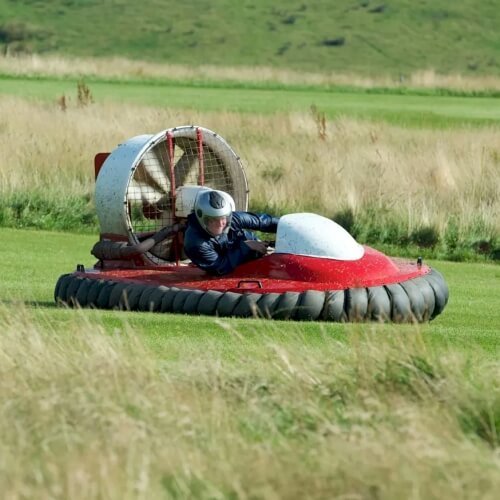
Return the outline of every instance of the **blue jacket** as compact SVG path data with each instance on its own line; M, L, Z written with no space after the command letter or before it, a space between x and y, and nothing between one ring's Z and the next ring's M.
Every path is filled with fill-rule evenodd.
M233 212L230 227L228 233L214 237L205 231L199 223L194 213L189 214L187 229L184 236L184 251L194 264L212 274L221 275L229 273L239 265L250 260L258 258L262 255L250 249L243 241L248 240L257 240L256 235L248 230L257 230L265 232L276 233L277 225L279 219L266 214L256 214L248 212Z

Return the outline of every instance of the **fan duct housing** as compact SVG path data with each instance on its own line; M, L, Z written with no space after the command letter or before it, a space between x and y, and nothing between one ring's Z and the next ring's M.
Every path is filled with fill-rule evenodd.
M248 185L245 173L239 157L222 137L207 128L192 126L182 126L164 130L154 135L142 135L134 137L119 145L106 159L99 170L96 180L95 196L96 210L101 230L101 239L127 241L131 244L137 244L145 237L181 220L189 210L186 206L186 200L193 202L199 185L227 192L234 198L237 210L248 210ZM152 264L161 264L175 260L172 249L172 237L156 245L143 257Z

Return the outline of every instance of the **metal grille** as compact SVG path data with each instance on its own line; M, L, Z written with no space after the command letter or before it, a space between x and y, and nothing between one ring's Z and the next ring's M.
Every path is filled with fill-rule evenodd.
M239 159L225 141L212 132L208 144L203 141L201 147L202 155L194 127L187 127L186 130L172 129L173 144L173 166L176 188L186 185L204 185L227 192L234 197L237 209L245 210L247 203L247 190L246 179ZM165 134L144 153L137 163L127 190L127 209L131 227L136 239L140 240L175 222L171 189L169 145ZM152 260L157 263L174 260L183 255L175 255L172 239L167 239L154 247L150 252Z

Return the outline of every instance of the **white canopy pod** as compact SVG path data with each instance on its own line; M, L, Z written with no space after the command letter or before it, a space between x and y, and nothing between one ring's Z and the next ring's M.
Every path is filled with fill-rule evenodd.
M275 253L285 253L340 260L352 261L360 259L364 254L364 247L358 243L342 226L327 218L311 213L298 213L282 216L278 224L275 249Z

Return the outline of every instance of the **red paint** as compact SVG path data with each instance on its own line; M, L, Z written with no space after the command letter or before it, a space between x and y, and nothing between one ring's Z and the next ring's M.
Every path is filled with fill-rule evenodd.
M172 133L167 130L166 137L168 148L169 167L170 173L171 194L172 208L172 217L173 223L177 223L176 212L176 195L175 172L175 166L174 162L175 154L175 142ZM175 234L172 242L174 250L175 260L177 267L179 264L179 253L180 253L178 240L176 234Z
M203 137L201 129L198 127L196 130L197 142L198 153L199 169L199 173L198 183L201 187L205 184L204 177L204 167L203 144Z
M90 278L131 282L206 290L267 293L275 292L315 290L338 290L354 288L378 286L400 282L427 274L431 270L427 265L418 266L416 261L412 262L391 258L365 245L365 255L357 261L343 261L288 254L275 253L242 265L233 272L222 277L211 276L192 265L172 265L136 267L128 262L128 268L123 268L123 260L120 268L97 269L83 273Z
M96 179L103 164L110 154L109 152L100 152L102 153L97 153L94 158L95 179Z

